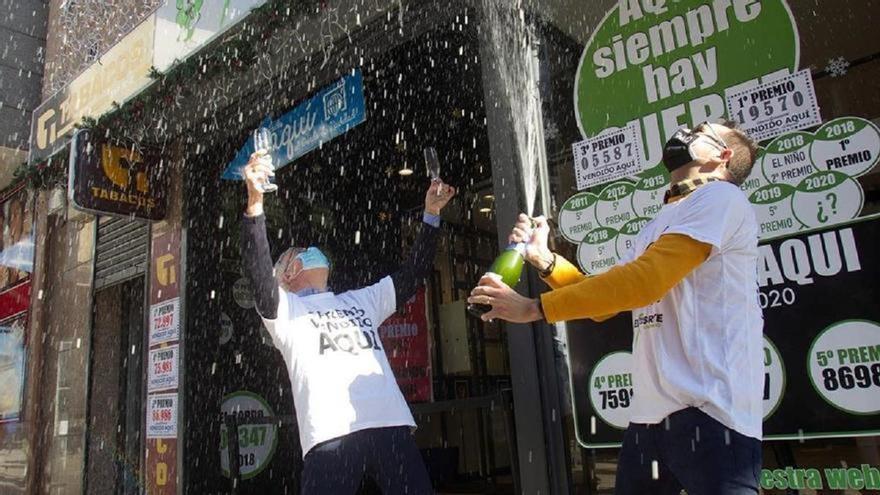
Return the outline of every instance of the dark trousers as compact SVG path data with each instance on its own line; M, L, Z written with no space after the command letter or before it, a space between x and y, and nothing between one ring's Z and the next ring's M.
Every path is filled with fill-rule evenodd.
M351 495L355 494L364 476L370 476L382 490L384 495L424 495L433 493L427 470L408 426L365 429L319 444L311 449L304 458L301 494L306 495Z
M697 408L688 408L672 414L659 424L651 425L631 423L626 432L620 453L616 479L615 495L678 495L683 488L689 495L758 495L759 478L762 461L761 441L729 429Z

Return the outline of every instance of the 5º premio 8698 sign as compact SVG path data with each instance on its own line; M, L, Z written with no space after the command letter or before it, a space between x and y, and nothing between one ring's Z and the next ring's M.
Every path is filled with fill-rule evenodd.
M818 394L831 405L849 413L865 415L880 413L880 326L877 322L865 320L848 320L831 325L820 333L814 341L808 354L809 377Z

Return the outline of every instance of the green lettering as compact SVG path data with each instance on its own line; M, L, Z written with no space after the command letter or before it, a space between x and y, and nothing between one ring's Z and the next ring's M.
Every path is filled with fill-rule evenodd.
M863 489L865 484L863 476L861 470L856 468L849 468L847 471L847 479L849 487L855 489Z
M880 489L880 469L871 466L867 464L862 464L861 467L865 481L865 489Z
M846 488L846 470L842 468L825 468L824 470L826 479L828 483L828 488L834 490L841 490Z
M764 490L768 490L775 487L773 473L770 469L762 469L761 471L760 482L761 486Z
M859 357L859 352L858 348L851 348L847 350L848 352L848 358L851 364L852 363L856 363L860 362Z
M786 474L786 471L782 469L777 469L773 471L775 482L775 487L778 489L786 489L790 488Z
M820 489L824 488L820 472L816 468L811 468L806 470L807 480L807 487L813 489Z

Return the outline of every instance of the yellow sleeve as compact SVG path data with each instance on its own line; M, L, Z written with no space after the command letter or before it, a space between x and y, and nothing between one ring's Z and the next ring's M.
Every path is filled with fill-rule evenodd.
M550 323L566 320L605 317L616 313L641 307L659 299L709 257L711 245L681 234L664 234L640 256L632 262L614 267L602 274L590 277L543 294L541 300L546 320Z
M579 269L566 259L560 255L554 253L555 257L555 265L551 273L547 276L542 278L551 288L556 289L572 284L577 283L588 277L579 270Z
M551 273L545 277L541 277L551 288L556 289L580 282L589 277L584 274L574 265L565 258L554 252L555 260L555 265ZM616 316L617 312L608 314L593 316L591 317L594 321L601 322Z

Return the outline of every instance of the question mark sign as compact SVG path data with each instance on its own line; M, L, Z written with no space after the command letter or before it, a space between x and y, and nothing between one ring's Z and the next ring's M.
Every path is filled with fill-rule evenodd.
M836 194L832 192L826 195L825 199L830 201L831 202L831 206L832 214L836 214L836 210L837 202L838 199Z

